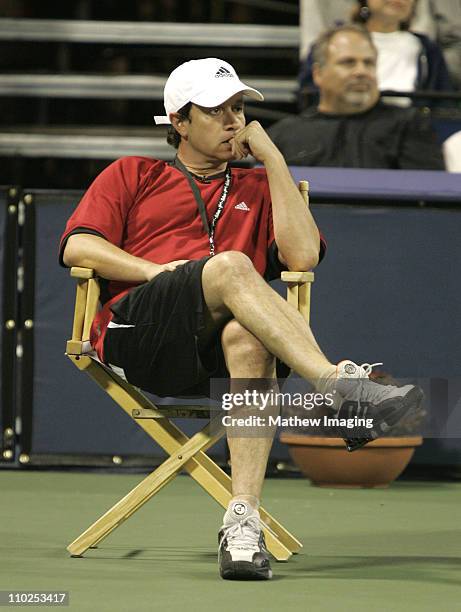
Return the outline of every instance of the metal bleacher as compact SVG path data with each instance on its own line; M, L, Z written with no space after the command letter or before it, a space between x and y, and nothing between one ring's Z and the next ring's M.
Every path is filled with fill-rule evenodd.
M42 49L48 48L48 64L39 66L25 62L16 70L4 61L0 70L0 105L3 99L3 116L6 106L29 110L27 120L22 120L21 112L11 113L15 120L8 122L3 118L0 127L0 158L14 160L16 169L22 164L18 177L0 176L0 183L22 182L24 174L28 176L24 159L34 163L37 158L57 158L61 164L78 160L111 160L126 155L144 155L170 160L174 151L165 142L166 127L153 125L153 114L161 114L164 83L170 70L186 59L210 56L222 57L234 63L243 80L264 92L265 102L261 104L246 103L247 118L270 122L280 119L284 114L297 111L297 81L295 76L298 68L300 31L297 25L269 25L242 23L188 23L61 19L0 18L0 47L10 45L9 51L20 56L24 47L31 58ZM452 103L440 106L431 114L440 142L461 128L461 93L415 92L410 97L442 98ZM106 69L90 59L108 51L130 58L125 68ZM97 122L111 105L131 105L130 110L102 123ZM86 113L73 113L88 120L74 120L71 108L82 108L86 104ZM256 0L263 3L296 9L294 5L266 0ZM69 61L80 55L86 57L86 62Z
M233 50L239 49L240 53L257 54L261 57L270 50L285 49L297 53L299 42L299 27L286 26L208 23L171 23L3 18L0 22L0 41L43 44L52 42L68 45L121 45L125 47L145 45L155 53L158 46L187 48L177 60L176 65L188 57L187 49L203 47L225 57ZM165 144L165 127L126 128L117 126L61 126L46 122L41 125L16 125L0 128L0 156L114 159L122 155L140 154L165 159L172 158L172 149ZM4 98L68 99L145 100L152 100L152 116L161 105L166 74L85 74L62 71L58 73L0 73L0 96ZM242 73L242 78L263 91L268 103L295 104L295 78L262 78Z
M221 47L230 47L243 44L247 47L297 47L299 43L299 28L294 26L281 26L242 24L234 25L215 23L152 23L82 20L10 19L0 19L0 40L57 41L81 43L105 43L110 42L120 44L179 44L184 46L203 45Z

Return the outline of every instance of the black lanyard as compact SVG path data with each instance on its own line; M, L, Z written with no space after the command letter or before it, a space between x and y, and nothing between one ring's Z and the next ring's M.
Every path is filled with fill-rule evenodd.
M172 165L173 165L184 174L188 181L196 201L201 218L203 226L209 238L209 251L211 256L215 256L215 242L214 238L216 225L222 213L229 194L231 179L231 170L229 166L226 170L223 189L219 200L217 209L211 221L211 224L209 224L206 212L206 208L199 189L190 173L177 156Z

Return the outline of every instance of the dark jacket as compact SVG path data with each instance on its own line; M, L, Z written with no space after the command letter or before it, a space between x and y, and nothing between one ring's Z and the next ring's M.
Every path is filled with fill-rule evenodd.
M422 34L410 32L420 40L422 47L418 60L418 67L417 78L415 89L419 91L454 91L454 87L450 78L449 74L441 48L438 44ZM300 108L304 108L302 92L307 88L317 90L317 88L313 81L312 69L313 63L313 55L311 50L306 58L301 64L301 69L299 75L299 92ZM415 99L415 105L420 106L437 106L441 102L424 99Z
M283 119L272 126L268 131L270 136L283 155L288 165L365 168L402 169L421 169L444 170L444 163L441 151L431 127L430 118L417 109L397 107L378 102L374 107L364 113L349 115L337 115L321 113L313 106L299 115Z

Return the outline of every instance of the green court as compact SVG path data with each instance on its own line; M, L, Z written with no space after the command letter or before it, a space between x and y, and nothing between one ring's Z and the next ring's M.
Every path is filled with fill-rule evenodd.
M180 476L105 540L99 549L88 551L84 558L70 558L66 550L67 544L141 479L140 475L62 472L4 472L0 473L1 492L0 519L0 590L39 590L70 591L70 609L119 612L145 610L238 611L307 610L315 612L406 611L461 611L461 483L400 481L388 489L364 490L323 489L310 486L306 480L269 479L265 482L265 507L304 543L304 550L286 563L273 563L274 579L270 582L230 582L219 579L216 560L217 534L222 516L221 508L188 477Z

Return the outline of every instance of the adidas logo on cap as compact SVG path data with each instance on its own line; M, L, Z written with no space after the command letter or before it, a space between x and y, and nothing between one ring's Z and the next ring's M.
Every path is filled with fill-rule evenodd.
M223 66L221 66L215 74L215 77L229 77L233 78L234 76L230 71Z

